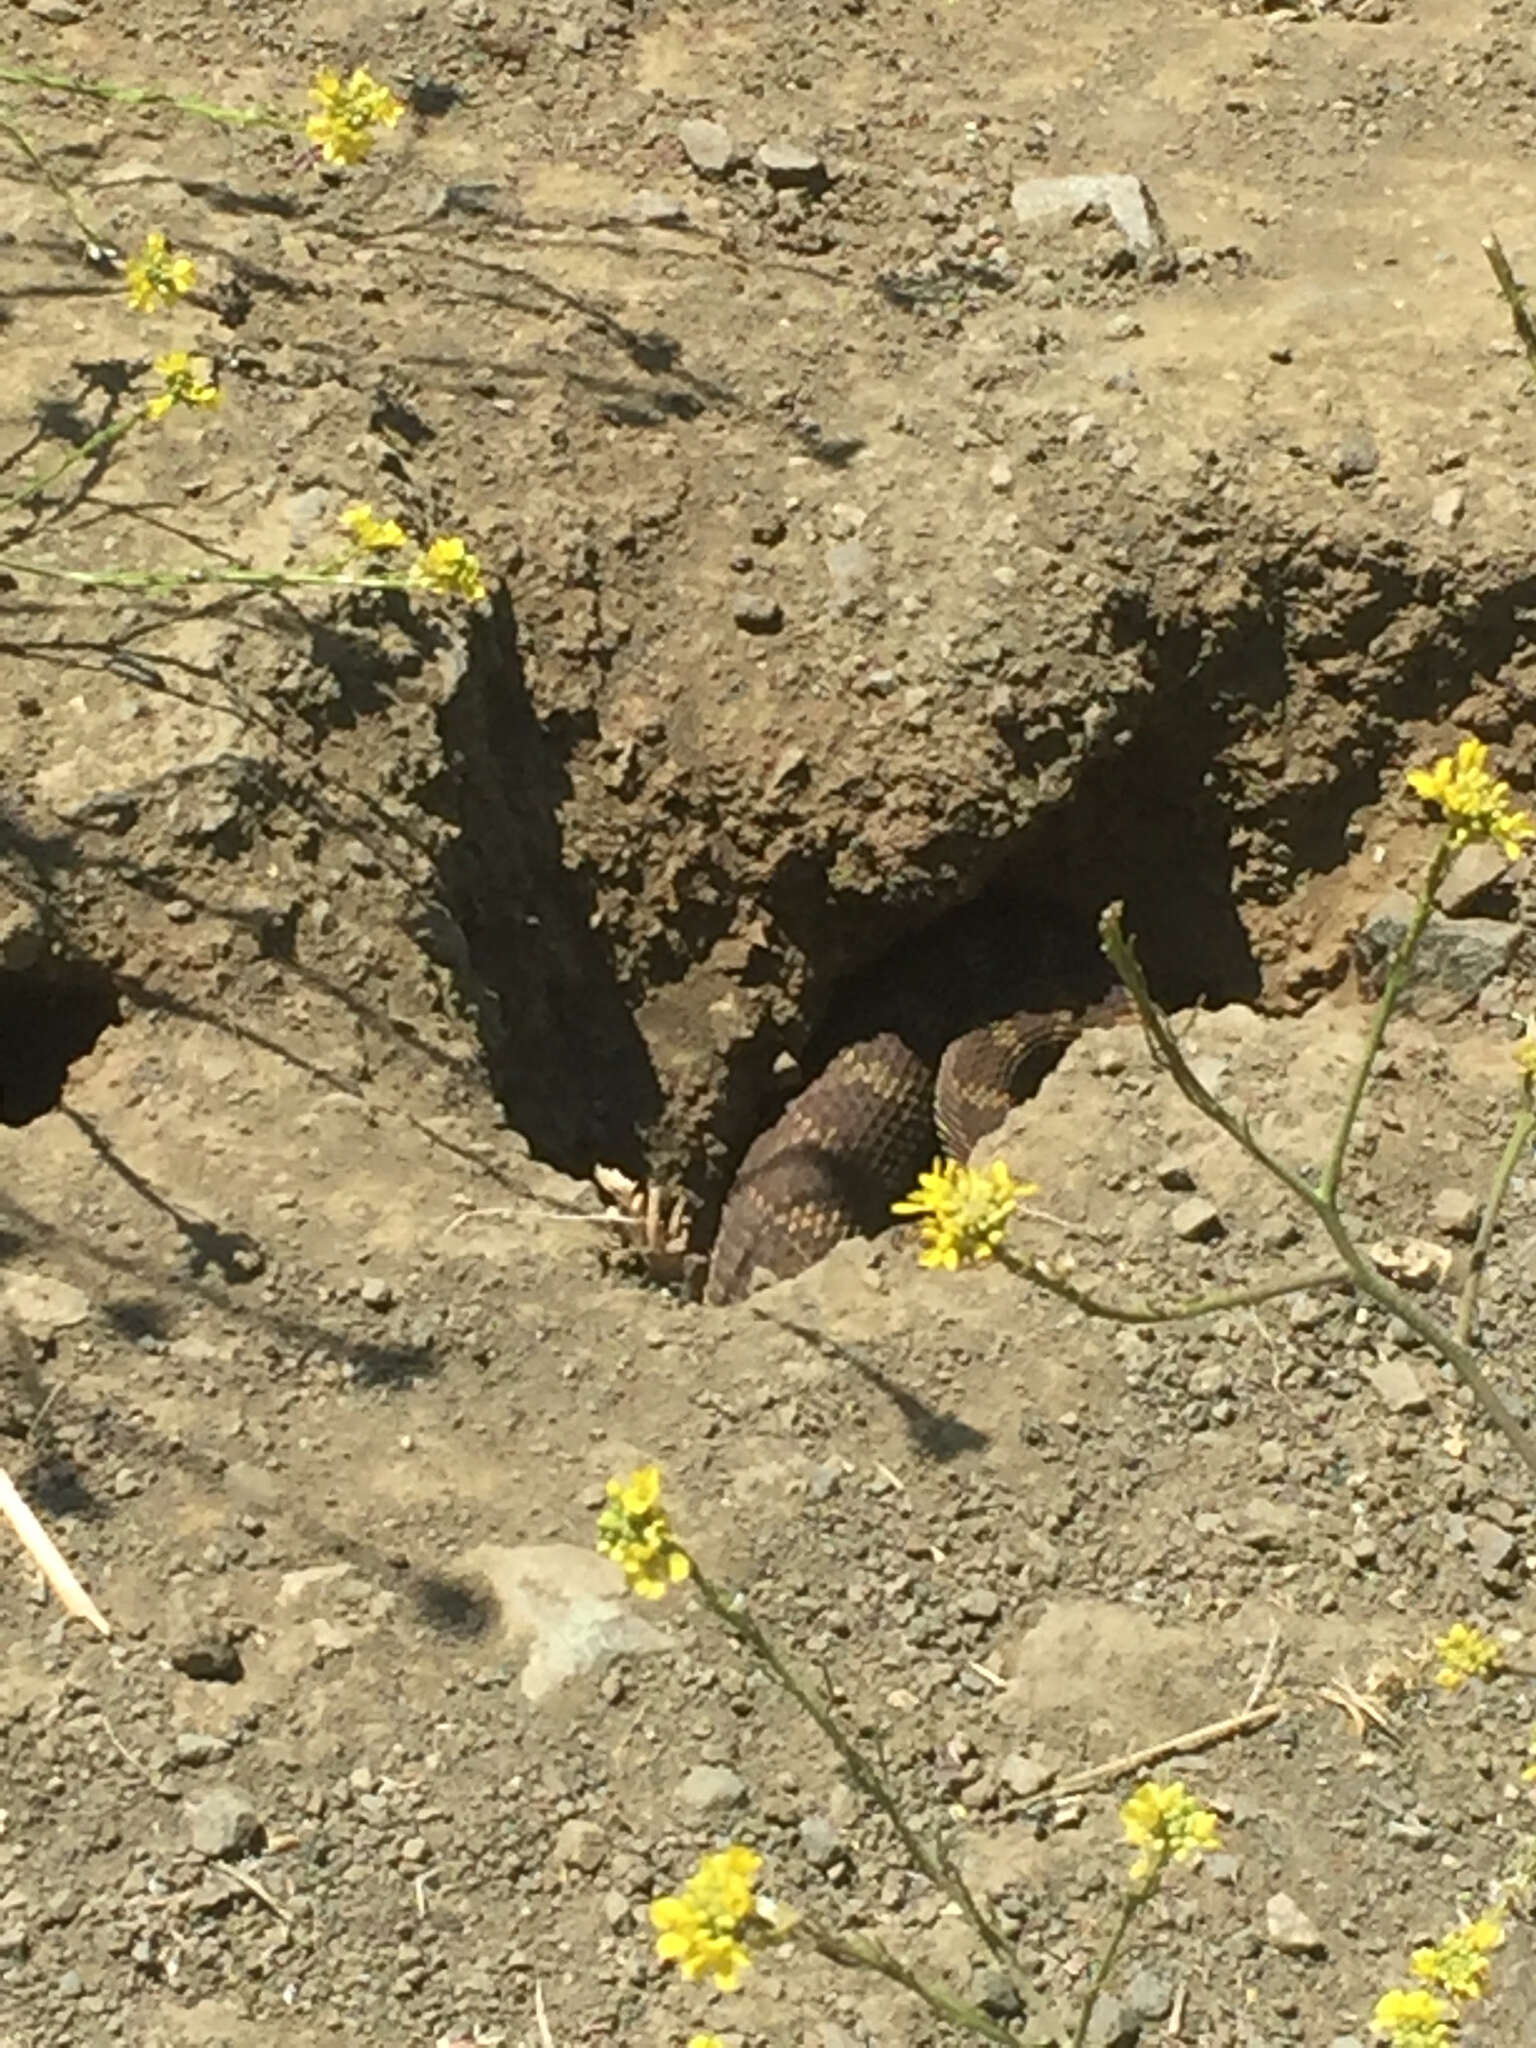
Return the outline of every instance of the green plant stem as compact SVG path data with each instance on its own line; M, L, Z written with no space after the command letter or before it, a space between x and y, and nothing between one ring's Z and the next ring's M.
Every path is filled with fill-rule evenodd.
M1536 374L1536 317L1531 312L1526 291L1517 281L1497 235L1491 232L1482 239L1482 247L1510 312L1516 335L1524 349L1532 372Z
M692 1577L702 1599L718 1620L749 1649L833 1745L857 1788L882 1811L913 1865L953 1900L992 1956L1014 1979L1014 1960L1008 1940L983 1912L968 1885L951 1862L937 1854L910 1826L886 1777L848 1735L825 1700L801 1679L746 1606L728 1599L709 1579L689 1552Z
M1092 1316L1130 1325L1150 1325L1189 1320L1228 1309L1256 1305L1288 1294L1349 1284L1352 1276L1346 1266L1335 1264L1253 1286L1221 1291L1187 1301L1164 1306L1112 1303L1082 1290L1035 1259L1014 1255L1005 1244L998 1252L999 1261L1012 1272Z
M23 129L6 117L0 115L0 132L8 136L69 213L88 250L93 251L102 246L103 238L83 211L69 186L57 177L37 146Z
M1073 2036L1071 2048L1084 2048L1097 2002L1117 1961L1127 1935L1137 1914L1158 1889L1159 1873L1127 1891L1114 1930L1088 1987Z
M1470 1257L1469 1266L1458 1309L1455 1337L1465 1345L1473 1341L1478 1291L1492 1239L1513 1172L1536 1131L1536 1104L1532 1082L1528 1076L1523 1083L1522 1099L1492 1181Z
M0 66L0 81L135 106L161 106L209 120L244 127L268 127L287 131L298 125L295 117L275 108L242 109L155 88L131 87L36 69Z
M1363 1099L1389 1023L1406 983L1424 930L1433 911L1440 886L1453 853L1453 834L1445 832L1436 848L1407 929L1392 958L1379 1000L1373 1012L1366 1042L1318 1189L1322 1201L1331 1205L1335 1203L1348 1147Z
M378 577L349 577L315 571L220 568L195 568L161 571L134 570L114 571L72 570L0 555L0 570L68 582L78 586L132 590L168 594L184 587L224 584L273 589L289 586L314 586L344 589L405 590L422 591L428 587L411 581L408 576Z
M1520 1424L1483 1373L1470 1347L1377 1269L1356 1246L1334 1202L1326 1199L1299 1173L1267 1150L1253 1135L1245 1120L1234 1115L1207 1090L1190 1068L1166 1020L1151 999L1140 964L1124 934L1119 905L1107 909L1100 924L1106 953L1132 995L1149 1046L1187 1100L1239 1144L1315 1215L1347 1268L1355 1289L1404 1322L1450 1365L1532 1475L1536 1477L1536 1440Z
M24 504L44 491L73 467L114 444L144 420L144 412L138 411L123 419L97 430L76 448L72 448L52 469L31 478L16 490L0 496L0 507Z
M1020 2037L978 2007L960 1998L946 1986L926 1978L872 1938L843 1935L804 1917L796 1927L822 1956L841 1966L875 1972L911 1992L948 2024L1011 2048L1020 2048Z

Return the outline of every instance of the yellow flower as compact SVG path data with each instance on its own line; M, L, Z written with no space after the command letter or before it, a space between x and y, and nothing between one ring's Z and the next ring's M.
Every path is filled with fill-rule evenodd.
M1513 1048L1513 1056L1523 1076L1536 1081L1536 1014L1528 1015L1522 1035Z
M1434 1992L1426 1990L1394 1990L1386 1993L1379 1999L1372 2015L1373 2030L1387 2038L1389 2048L1448 2048L1451 2040L1449 2025L1454 2016L1452 2008Z
M1449 1932L1437 1946L1416 1949L1411 1956L1412 1972L1457 2000L1478 1999L1485 1994L1490 1965L1489 1957L1507 1938L1497 1908Z
M339 524L350 534L354 546L361 552L383 552L405 546L409 537L395 520L376 518L370 503L359 503L349 507L339 515Z
M687 1554L676 1542L660 1498L661 1478L659 1468L653 1464L635 1471L626 1482L613 1477L607 1483L607 1503L599 1515L597 1549L620 1564L633 1591L642 1598L660 1599L671 1585L687 1578L691 1567Z
M393 128L405 112L404 104L389 88L375 81L366 69L357 68L345 82L336 72L322 68L312 83L309 97L318 104L320 111L307 117L306 134L326 162L352 165L362 162L372 150L376 128Z
M742 1845L734 1845L704 1858L678 1895L667 1895L652 1902L649 1915L658 1935L657 1950L659 1960L676 1962L682 1975L690 1981L707 1975L720 1991L736 1990L751 1959L743 1938L759 1915L753 1881L763 1859Z
M154 359L153 368L163 379L164 389L145 404L145 417L151 420L159 420L175 406L210 407L219 403L222 395L213 383L200 377L191 355L184 351L174 351Z
M172 255L166 236L161 231L150 231L137 254L126 261L124 273L129 304L136 311L153 312L171 304L189 292L196 282L196 267L189 257Z
M445 595L458 597L469 603L477 603L486 597L486 587L481 576L478 558L468 550L463 540L453 536L438 536L422 551L411 571L411 581L420 587L428 588Z
M1156 1877L1168 1862L1185 1862L1219 1848L1216 1815L1190 1795L1181 1781L1166 1785L1145 1780L1121 1807L1120 1816L1128 1843L1141 1851L1129 1873L1136 1882Z
M1509 787L1488 773L1486 744L1474 738L1462 739L1454 755L1439 758L1430 769L1410 769L1406 778L1413 791L1438 806L1449 827L1452 846L1493 839L1508 859L1518 858L1523 842L1536 836L1536 823L1527 813L1511 808Z
M960 1162L936 1160L932 1169L919 1175L918 1187L908 1197L891 1205L893 1214L920 1216L920 1265L953 1270L991 1259L1003 1242L1008 1220L1018 1201L1039 1192L1035 1185L1016 1181L1005 1164L999 1160L988 1169L974 1169Z
M717 2034L709 2033L691 2036L686 2048L725 2048L723 2038Z
M1476 1626L1458 1622L1435 1641L1434 1648L1442 1666L1436 1674L1436 1684L1447 1690L1456 1690L1475 1677L1488 1677L1503 1667L1503 1652L1499 1644Z

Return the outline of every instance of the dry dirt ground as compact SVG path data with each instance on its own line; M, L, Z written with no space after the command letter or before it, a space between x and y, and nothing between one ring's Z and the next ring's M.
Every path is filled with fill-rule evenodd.
M1171 1765L1221 1813L1226 1847L1150 1914L1093 2039L1249 2047L1364 2042L1374 1997L1521 1853L1533 1797L1518 1776L1535 1707L1530 1480L1403 1327L1325 1293L1143 1334L1089 1322L997 1276L925 1275L893 1238L720 1312L616 1270L589 1176L603 1162L682 1187L702 1249L733 1163L788 1089L910 974L944 976L978 928L1075 975L1101 904L1118 896L1198 1061L1298 1163L1316 1168L1364 1015L1354 934L1428 844L1401 770L1459 729L1488 738L1516 784L1536 789L1536 577L1528 549L1536 406L1477 244L1489 227L1536 269L1536 25L1526 0L1152 7L1143 0L707 0L456 0L447 8L32 0L5 10L4 60L296 108L317 65L366 63L411 97L410 115L357 172L320 174L293 138L9 87L4 111L116 249L160 226L201 265L196 298L153 324L135 316L7 130L0 223L0 447L8 490L138 402L158 348L198 347L217 364L223 407L135 432L8 521L5 558L50 566L313 565L349 501L470 538L494 592L477 614L317 592L122 597L11 573L0 620L0 1283L14 1330L0 1387L0 1451L113 1625L98 1642L0 1554L0 2043L533 2043L537 1992L554 2042L908 2048L939 2037L902 1995L785 1953L715 2000L655 1964L645 1904L728 1837L759 1846L773 1887L990 1994L961 1933L787 1707L683 1595L641 1615L585 1556L606 1475L658 1458L688 1537L828 1677L1010 1928L1046 2006L1079 1992L1115 1907L1123 1775L1065 1794L1073 1774L1240 1710L1266 1671L1279 1719ZM1125 1295L1193 1293L1317 1258L1277 1196L1184 1108L1125 1029L1085 1039L999 1142L1042 1189L1030 1239ZM1512 1104L1508 1036L1533 995L1529 896L1493 877L1390 1051L1349 1181L1362 1231L1447 1251L1446 1307ZM1536 1270L1536 1185L1522 1164L1493 1250L1483 1337L1505 1395L1524 1407ZM1418 1660L1433 1633L1473 1616L1504 1633L1510 1673L1446 1695ZM1465 2043L1532 2041L1536 1964L1519 1924ZM1036 210L1038 179L1139 175L1156 216ZM1355 1724L1317 1688L1376 1675L1393 1725ZM726 131L713 173L679 139L698 119Z

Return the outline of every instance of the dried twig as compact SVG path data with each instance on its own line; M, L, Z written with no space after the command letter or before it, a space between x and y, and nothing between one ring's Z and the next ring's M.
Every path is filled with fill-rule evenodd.
M554 2040L548 2021L540 1981L535 1979L535 2019L542 2048L555 2048Z
M1524 349L1532 371L1536 373L1536 319L1529 306L1525 290L1516 279L1497 235L1491 232L1482 239L1482 247L1510 312L1516 334Z
M103 1636L111 1634L108 1624L57 1548L20 1495L7 1472L0 1467L0 1510L10 1522L19 1540L42 1572L60 1602L71 1616L85 1620Z
M1207 1748L1268 1724L1285 1712L1285 1701L1273 1701L1195 1729L1105 1763L1057 1783L1051 1789L1052 1796L1060 1797L1091 1789L1159 1763L1171 1755Z

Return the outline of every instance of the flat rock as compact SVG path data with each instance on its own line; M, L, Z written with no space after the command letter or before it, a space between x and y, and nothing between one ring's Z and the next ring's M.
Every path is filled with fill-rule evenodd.
M734 147L730 132L720 123L704 118L689 118L678 124L678 139L692 167L702 175L719 177L727 172L733 159Z
M1271 1945L1285 1953L1300 1955L1320 1955L1326 1952L1326 1945L1315 1924L1290 1895L1282 1892L1271 1896L1266 1903L1265 1916L1266 1937Z
M679 1789L680 1802L690 1811L699 1814L726 1812L745 1803L748 1790L745 1782L736 1772L725 1766L700 1764L686 1772Z
M642 224L660 226L684 226L689 218L686 204L680 199L653 189L645 188L635 194L629 209L631 219Z
M1479 1199L1469 1191L1457 1188L1444 1188L1437 1193L1431 1205L1429 1215L1432 1227L1437 1231L1461 1240L1469 1240L1475 1237L1482 1211Z
M1093 205L1104 206L1133 250L1144 256L1159 252L1165 245L1165 236L1156 205L1141 178L1130 174L1076 175L1031 179L1014 185L1011 196L1012 212L1021 223L1030 224L1062 216L1074 216Z
M459 1560L463 1569L487 1581L496 1595L505 1639L526 1657L519 1681L523 1696L532 1703L544 1700L573 1678L603 1669L616 1655L660 1652L667 1647L667 1637L640 1612L616 1565L592 1551L575 1545L505 1546L490 1544L477 1547Z
M1205 1196L1191 1195L1176 1205L1169 1219L1172 1230L1182 1240L1199 1243L1210 1242L1226 1234L1217 1208Z
M1487 840L1469 843L1455 852L1439 892L1438 904L1450 917L1461 917L1476 910L1486 897L1511 878L1513 866L1495 842Z
M90 1298L84 1291L70 1283L37 1274L12 1271L0 1279L0 1305L8 1310L25 1335L35 1340L46 1341L62 1329L75 1326L87 1320L91 1312Z
M1405 1008L1434 1019L1466 1004L1508 968L1522 937L1518 925L1485 918L1450 918L1434 913L1425 927L1402 999ZM1370 985L1379 989L1388 963L1406 932L1413 910L1413 898L1396 890L1383 898L1369 915L1356 940L1357 953Z
M227 1785L215 1788L187 1805L185 1813L191 1845L195 1851L211 1859L227 1860L243 1853L255 1845L261 1837L262 1827L249 1796L236 1786Z
M771 184L777 187L819 188L827 182L826 167L820 155L808 146L789 140L771 140L762 144L756 153L756 160Z
M1429 1397L1412 1364L1404 1358L1389 1354L1366 1371L1365 1377L1390 1412L1397 1414L1419 1414L1428 1412L1431 1404Z

